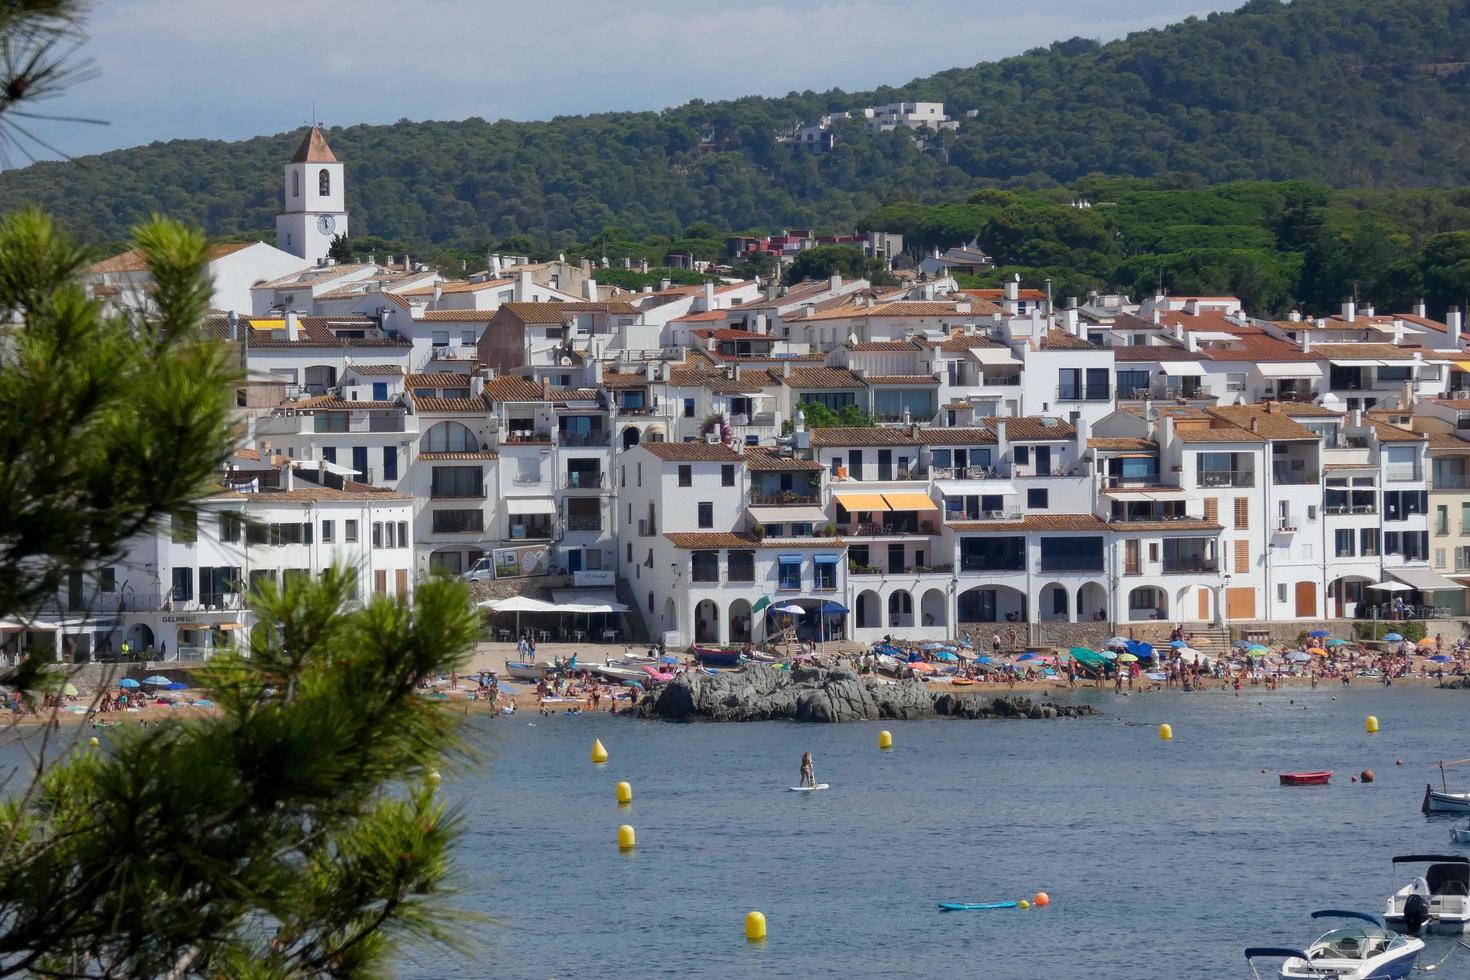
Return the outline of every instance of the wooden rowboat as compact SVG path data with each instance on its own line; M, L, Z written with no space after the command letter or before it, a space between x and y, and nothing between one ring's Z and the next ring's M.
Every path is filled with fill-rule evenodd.
M505 664L507 676L515 679L528 680L541 680L547 676L548 669L547 664L507 660Z
M740 650L710 647L703 647L695 645L690 648L691 653L700 664L712 667L738 667L742 661L742 655Z
M1328 783L1332 775L1331 771L1284 773L1279 774L1280 784L1293 786L1308 785L1324 785Z

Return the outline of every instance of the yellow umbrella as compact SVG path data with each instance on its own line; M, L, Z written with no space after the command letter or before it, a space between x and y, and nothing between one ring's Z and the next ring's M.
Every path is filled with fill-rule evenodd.
M1320 656L1327 656L1326 652L1324 649L1317 647L1313 647L1306 650L1309 655Z
M1117 658L1117 662L1124 663L1130 663L1137 662L1139 658L1131 653L1122 653Z
M1435 642L1432 638L1425 637L1419 641L1416 645L1419 649L1430 649L1435 647Z
M73 683L67 682L63 687L62 692L64 696L73 697L78 696L78 690Z

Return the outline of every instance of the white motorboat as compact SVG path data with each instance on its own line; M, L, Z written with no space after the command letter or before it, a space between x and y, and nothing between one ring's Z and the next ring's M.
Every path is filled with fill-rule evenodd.
M1261 980L1254 959L1283 959L1277 976L1282 980L1401 980L1411 976L1418 955L1424 948L1424 942L1418 938L1400 935L1388 929L1382 919L1371 914L1339 910L1319 910L1311 913L1313 919L1332 918L1359 920L1354 924L1327 932L1304 950L1286 947L1251 947L1244 951L1254 977Z
M1407 884L1396 890L1386 903L1385 920L1396 927L1408 925L1410 932L1418 932L1412 927L1416 916L1409 903L1417 895L1425 904L1425 931L1438 934L1463 934L1470 926L1470 858L1462 855L1436 855L1414 854L1393 857L1393 866L1424 864L1428 866L1423 875L1415 877Z
M1452 828L1451 833L1451 842L1455 844L1470 844L1470 820L1465 825Z

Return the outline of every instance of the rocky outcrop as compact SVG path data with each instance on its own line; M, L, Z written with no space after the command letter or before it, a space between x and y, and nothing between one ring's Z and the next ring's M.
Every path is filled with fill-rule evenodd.
M799 667L789 671L765 665L751 665L740 671L712 675L700 673L683 674L647 695L631 712L641 717L677 721L740 721L785 720L821 722L948 717L971 718L1043 718L1074 717L1093 713L1088 705L1059 705L1019 696L996 697L982 692L934 691L918 680L890 682L860 676L848 668Z

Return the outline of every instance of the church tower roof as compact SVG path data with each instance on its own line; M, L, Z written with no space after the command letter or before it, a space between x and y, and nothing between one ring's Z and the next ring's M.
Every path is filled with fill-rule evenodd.
M334 163L338 161L325 139L319 127L313 126L303 140L291 161L293 163Z

